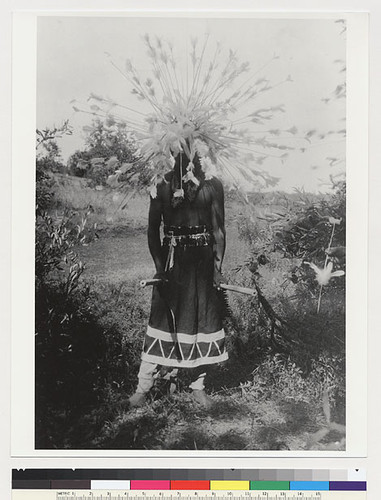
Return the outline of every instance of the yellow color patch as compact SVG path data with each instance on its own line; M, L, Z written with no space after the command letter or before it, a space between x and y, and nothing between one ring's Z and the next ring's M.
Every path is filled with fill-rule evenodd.
M249 481L213 481L213 479L210 483L210 489L213 490L249 490L250 486Z

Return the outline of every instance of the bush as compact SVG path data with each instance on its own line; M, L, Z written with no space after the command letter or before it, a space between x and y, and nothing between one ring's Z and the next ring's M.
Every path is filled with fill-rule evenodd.
M36 315L35 319L36 339L35 347L36 365L36 427L38 435L44 426L48 406L54 406L60 401L66 411L70 411L79 401L91 399L92 390L87 391L86 378L87 363L93 361L92 355L80 357L87 350L90 354L92 349L89 340L91 336L96 336L92 329L86 327L90 324L87 312L84 292L79 290L79 279L84 269L84 265L74 250L75 245L82 244L90 237L86 228L86 215L81 218L72 214L64 214L59 221L55 220L45 212L39 210L36 217L35 268L35 283ZM81 360L80 364L73 363L73 353ZM66 378L66 384L62 381Z
M317 281L317 273L304 263L311 262L322 268L330 261L336 266L345 269L345 183L338 183L332 196L310 198L306 195L300 194L297 199L291 196L284 199L282 204L278 198L275 207L259 211L255 205L248 206L247 213L238 218L239 235L249 244L250 255L245 264L235 270L242 280L251 275L251 286L257 288L257 303L238 298L233 301L234 317L238 318L234 347L239 355L255 357L260 365L270 352L285 355L300 369L303 376L311 376L317 368L318 361L321 357L336 358L337 390L344 394L345 350L345 281L342 277L331 279L322 287ZM336 255L327 256L325 251L329 246L342 250ZM321 310L316 307L321 300Z
M80 283L84 265L75 249L80 245L90 243L94 235L93 229L87 227L87 214L64 213L58 220L43 212L37 216L36 231L36 306L35 326L36 386L36 447L41 448L83 447L93 438L99 426L116 411L117 403L132 392L140 360L143 335L141 325L147 322L148 307L143 306L141 300L136 300L137 287L92 284ZM93 419L90 427L84 424L87 418ZM80 424L76 422L80 415Z
M72 135L72 130L68 121L65 121L61 127L47 128L43 130L36 129L36 207L37 213L47 210L51 206L52 200L52 188L54 184L52 173L57 172L64 173L65 167L61 158L61 152L56 140L60 138L64 135Z
M52 188L54 184L54 180L51 175L47 167L47 161L37 161L36 166L36 208L37 214L46 210L51 206L52 200Z
M129 394L133 391L136 381L136 374L139 367L143 336L141 325L147 322L147 311L136 298L135 290L129 288L125 290L105 285L81 285L68 296L65 286L62 282L39 290L36 299L36 435L38 448L64 447L88 447L106 420L112 419Z
M300 257L306 260L317 259L321 261L325 259L325 250L328 246L332 226L329 221L332 218L342 221L335 229L334 240L331 242L333 247L341 246L345 247L346 207L346 186L345 182L341 182L335 186L335 191L333 195L316 203L309 206L305 206L305 200L301 199L301 203L296 205L288 220L279 230L276 234L275 245L275 249L282 251L286 255L296 257Z
M80 177L85 177L91 180L92 187L108 184L110 177L117 175L119 184L129 180L129 186L131 189L131 176L136 177L135 182L143 180L143 170L139 161L138 151L132 135L123 123L117 123L110 117L105 120L95 119L90 126L83 127L86 134L86 148L82 151L77 151L68 159L68 167L71 174Z

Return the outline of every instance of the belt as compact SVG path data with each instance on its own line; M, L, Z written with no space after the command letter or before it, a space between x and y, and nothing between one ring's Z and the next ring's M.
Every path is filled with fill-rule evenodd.
M170 236L174 235L175 236L185 236L211 232L211 228L206 225L188 226L184 226L164 225L164 234Z
M199 226L165 226L164 231L163 246L168 246L169 250L165 269L166 271L172 269L174 264L174 255L175 247L180 247L184 248L191 247L198 247L209 246L212 242L212 234L209 228L205 225L201 225Z

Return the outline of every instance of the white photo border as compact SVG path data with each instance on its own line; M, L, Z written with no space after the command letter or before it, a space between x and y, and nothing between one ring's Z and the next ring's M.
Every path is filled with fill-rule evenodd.
M130 10L126 11L78 11L15 12L13 21L12 172L12 293L11 386L11 453L12 457L180 457L220 458L225 457L366 457L367 421L367 313L368 167L368 17L367 13L323 12L285 12L221 11L217 10L203 11L150 11ZM347 244L347 301L346 305L347 401L347 443L345 451L225 451L107 450L35 450L34 445L34 298L35 174L36 82L36 36L38 16L74 16L191 17L234 17L312 19L333 19L342 18L347 20Z

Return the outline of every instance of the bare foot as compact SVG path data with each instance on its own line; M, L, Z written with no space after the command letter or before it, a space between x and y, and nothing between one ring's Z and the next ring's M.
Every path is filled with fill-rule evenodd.
M208 397L204 390L193 389L192 393L193 397L197 403L198 402L203 408L207 409L211 408L213 404L212 400Z
M129 398L129 403L132 408L135 408L140 407L144 405L146 401L146 394L144 393L136 393Z

